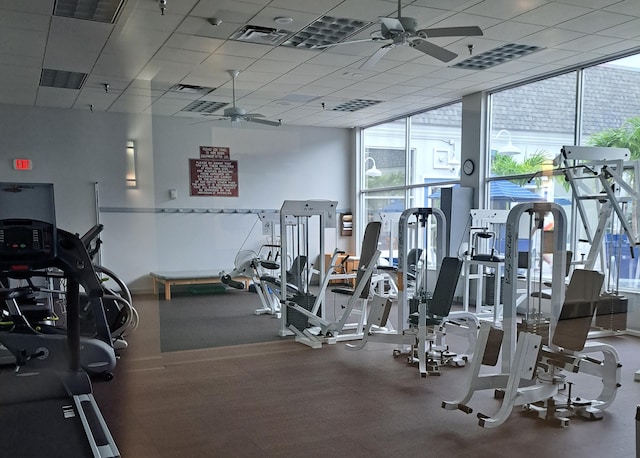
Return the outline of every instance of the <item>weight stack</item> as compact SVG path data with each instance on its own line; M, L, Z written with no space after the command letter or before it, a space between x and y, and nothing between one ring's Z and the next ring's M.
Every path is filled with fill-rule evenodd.
M532 334L538 335L542 337L542 343L549 343L549 335L550 333L549 328L550 322L546 317L541 320L534 320L536 319L530 321L524 320L522 322L517 324L517 328L518 332L523 331Z
M487 274L484 279L485 297L485 304L489 306L495 305L495 274ZM503 304L504 292L504 277L500 277L500 293L499 304Z
M627 324L628 297L627 297L614 294L606 293L599 298L596 311L596 316L595 325L603 329L608 330L619 331L626 330Z
M287 308L287 326L293 325L297 330L303 330L309 327L308 316L292 308ZM290 300L306 310L311 311L317 297L309 293L296 293ZM320 310L318 312L319 315Z

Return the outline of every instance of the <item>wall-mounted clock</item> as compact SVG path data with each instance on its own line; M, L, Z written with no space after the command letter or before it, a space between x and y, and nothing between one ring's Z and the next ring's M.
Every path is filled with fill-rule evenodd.
M462 170L465 175L469 176L473 174L475 170L475 164L472 159L466 159L463 164Z

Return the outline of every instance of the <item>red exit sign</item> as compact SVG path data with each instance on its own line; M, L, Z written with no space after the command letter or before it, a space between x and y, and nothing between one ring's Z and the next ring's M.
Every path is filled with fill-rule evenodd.
M15 170L32 170L32 161L29 159L14 159L13 161L13 165Z

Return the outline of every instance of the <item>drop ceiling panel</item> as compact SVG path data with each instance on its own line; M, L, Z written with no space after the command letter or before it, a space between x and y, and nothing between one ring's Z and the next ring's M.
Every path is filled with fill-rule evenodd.
M91 106L93 106L93 112L103 111L107 111L110 107L120 95L120 93L107 93L103 90L98 88L83 88L78 95L72 108L91 111Z
M509 22L502 22L493 26L483 30L484 37L489 39L500 40L506 42L517 42L522 38L545 29L545 27L538 25L512 21ZM469 41L475 42L476 37Z
M250 20L263 9L264 5L234 0L201 0L190 13L191 16L197 16L203 18L208 18L215 17L221 19L223 22L244 23L250 22Z
M286 74L279 77L274 82L281 84L304 85L310 84L318 78L312 75L290 74Z
M4 27L0 29L0 54L33 57L42 59L45 50L47 35L45 32L40 32L23 29L13 29Z
M190 65L197 65L201 63L209 57L211 53L181 49L167 47L163 47L155 54L154 59L166 60L167 61L182 63Z
M599 48L594 51L605 56L627 52L631 49L636 53L640 52L640 40L624 40L613 44Z
M10 89L17 86L24 86L25 88L31 86L37 87L39 83L41 72L39 68L21 66L17 65L0 65L0 81L4 82L1 86Z
M316 0L307 4L304 4L298 0L274 0L269 4L274 7L293 10L303 11L320 15L340 4L344 0Z
M584 34L579 32L571 31L553 27L550 27L525 37L519 41L529 45L551 48L561 44L584 36Z
M308 64L325 65L338 66L342 67L345 66L349 66L361 60L363 56L357 55L352 55L335 53L330 49L324 52L320 53L315 53L313 57L307 61Z
M117 101L112 104L108 111L113 112L119 112L138 113L143 112L153 103L154 99L149 96L127 96L123 95L117 99Z
M557 2L551 2L543 5L528 12L521 14L515 18L518 22L522 22L548 26L557 25L561 28L563 23L584 15L592 11L591 9Z
M231 69L244 70L258 59L253 58L225 55L215 53L206 60L200 65L195 68L193 72L195 74L200 74L201 72L222 71L226 72L226 71Z
M586 36L557 45L559 49L564 49L579 52L586 52L595 50L604 46L608 46L621 41L621 40L617 38L599 36L589 35L591 36Z
M633 38L640 37L640 19L635 19L625 23L608 29L600 32L599 34L603 35L629 39Z
M51 15L53 10L54 0L25 1L23 0L2 0L0 6L0 10L18 11L28 13L39 14L47 16Z
M16 85L9 87L0 87L0 103L12 105L34 105L36 100L37 90L37 86L29 85L23 84L25 85Z
M232 40L228 40L216 50L216 54L220 54L243 57L256 58L260 58L269 52L273 47L266 45L257 45L253 43L245 43Z
M211 38L178 33L173 33L169 38L165 44L165 46L174 48L211 53L217 50L224 42L224 40Z
M174 31L176 28L183 20L183 15L172 13L169 7L164 15L159 14L159 7L156 13L143 9L135 8L126 19L126 27L142 30ZM168 2L169 6L172 2Z
M45 33L48 32L50 19L50 15L34 14L29 14L17 11L7 10L0 8L0 29L7 27Z
M184 15L188 14L194 6L200 0L181 0L177 1L168 1L165 13L179 14ZM135 5L136 9L146 10L146 14L150 15L159 12L159 7L158 2L154 1L144 2L146 1L138 1Z
M139 56L140 58L149 59L156 53L171 34L167 31L144 30L126 29L121 31L115 31L109 39L103 51L110 54L128 56Z
M598 32L608 28L623 24L634 19L634 17L605 11L593 11L577 18L565 22L561 24L562 28L585 33L598 33Z
M316 50L299 49L282 46L278 46L268 52L264 57L270 60L299 63L305 62L315 57L320 53Z
M293 69L299 65L294 62L275 61L273 60L262 59L253 63L248 69L248 71L270 72L275 73L282 73L287 72Z
M397 0L168 0L166 14L162 17L156 0L128 0L115 25L52 16L53 1L25 2L17 0L0 0L0 89L0 103L37 104L86 110L91 103L96 111L108 110L194 117L179 111L192 100L230 103L232 97L229 70L238 68L237 101L252 110L266 110L271 118L287 112L287 123L347 126L364 125L455 100L473 91L486 90L598 59L613 53L620 55L640 45L640 1L570 0L559 1L463 0L402 0L402 15L415 18L419 27L479 25L485 36L435 38L428 40L460 55L448 64L406 46L395 47L371 69L358 68L387 41L340 45L323 50L300 49L227 40L232 33L249 24L294 30L324 14L374 23L348 39L369 39L373 31L380 31L379 16L396 16ZM469 44L473 44L473 55L511 43L541 46L544 50L485 71L452 69L451 65L469 57ZM70 93L46 87L36 100L42 63L65 70L90 71L83 89ZM374 107L348 114L321 108L322 99L328 108L356 98L384 101ZM179 83L217 88L206 96L187 95L167 89ZM292 17L292 24L279 25L274 22L276 16ZM214 27L207 18L217 15L222 22ZM106 81L112 85L109 94L101 87Z
M637 0L624 0L619 2L614 3L609 6L605 8L605 10L622 14L631 15L636 17L640 17L640 5Z
M491 1L483 1L466 9L465 8L465 13L475 14L488 17L502 19L511 19L534 9L547 3L547 0L532 0L524 1L502 0L493 0Z
M168 82L172 82L181 81L184 77L188 75L191 68L183 64L156 59L152 59L143 69L138 76L138 78L146 80L154 80Z
M147 63L147 59L141 58L135 55L121 54L103 53L99 58L93 70L95 74L107 77L113 77L134 79L137 76Z
M75 101L78 96L78 90L44 87L39 87L36 100L36 106L47 107L72 108Z
M70 71L87 72L91 70L104 46L113 28L113 24L107 24L54 16L51 21L51 27L44 59L44 67Z
M318 18L318 14L270 7L266 7L249 21L250 25L255 25L279 29L293 33L303 28ZM279 24L273 21L278 17L290 18L292 21L287 24Z
M564 4L565 3L591 8L603 8L618 2L620 0L563 0Z
M461 12L450 16L443 20L432 25L435 27L443 27L466 26L478 26L483 29L488 28L502 22L501 20L490 17L465 13Z
M217 26L213 26L205 17L187 16L175 31L184 34L221 39L225 40L234 32L245 24L242 22L238 22L226 21Z
M397 16L397 3L380 0L368 0L364 2L357 0L346 0L326 13L330 16L362 20L375 22L382 16Z

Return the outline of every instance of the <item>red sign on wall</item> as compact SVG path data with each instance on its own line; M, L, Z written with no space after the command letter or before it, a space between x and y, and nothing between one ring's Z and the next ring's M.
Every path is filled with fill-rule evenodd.
M200 153L200 159L213 159L230 160L230 147L202 146L199 147Z
M197 196L238 197L238 165L237 161L225 160L203 159L189 159L190 181L190 196Z

